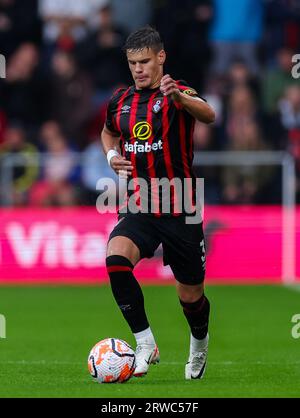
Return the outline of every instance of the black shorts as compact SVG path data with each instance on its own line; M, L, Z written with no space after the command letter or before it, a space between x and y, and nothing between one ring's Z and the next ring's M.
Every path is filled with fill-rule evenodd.
M162 244L164 266L169 264L176 279L183 284L195 285L203 282L205 274L205 246L202 223L194 224L185 224L186 216L168 217L162 217L158 218L150 215L142 214L127 214L119 219L119 221L109 236L109 240L117 236L124 236L130 239L136 244L140 251L140 258L151 258L160 244Z

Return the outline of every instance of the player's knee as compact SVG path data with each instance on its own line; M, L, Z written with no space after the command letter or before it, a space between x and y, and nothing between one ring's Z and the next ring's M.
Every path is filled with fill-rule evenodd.
M108 243L107 250L107 257L112 256L121 256L128 259L133 265L135 265L139 259L139 250L137 247L129 238L121 236L116 236L111 239Z
M193 303L200 299L201 298L204 292L204 288L203 284L196 285L194 286L190 285L186 285L179 283L177 286L177 290L180 300L186 303Z
M180 303L182 306L185 313L190 313L197 312L201 311L207 315L209 315L210 309L210 304L205 294L201 294L203 295L198 299L190 302L184 301L180 299Z

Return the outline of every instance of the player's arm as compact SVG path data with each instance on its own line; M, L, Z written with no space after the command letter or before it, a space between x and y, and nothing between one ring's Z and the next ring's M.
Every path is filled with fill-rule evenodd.
M119 143L119 135L109 130L105 124L101 134L101 139L103 150L108 159L108 163L117 174L121 175L126 177L132 173L133 167L130 161L127 161L121 154Z
M207 124L211 123L215 121L215 113L213 109L203 100L198 97L195 97L182 93L179 89L176 81L171 78L170 75L167 74L163 76L161 82L160 89L163 94L167 96L172 96L172 99L178 103L196 119Z

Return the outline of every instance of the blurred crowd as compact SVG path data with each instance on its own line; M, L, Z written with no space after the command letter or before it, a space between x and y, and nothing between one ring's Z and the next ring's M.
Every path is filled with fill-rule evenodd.
M166 70L176 79L184 79L214 106L217 114L216 122L211 126L196 123L194 139L196 151L239 150L286 150L295 157L297 173L297 198L300 203L300 78L292 78L293 56L300 52L300 0L21 0L0 0L0 53L6 57L6 79L0 79L0 170L7 152L19 157L13 172L14 191L11 203L17 206L27 205L42 206L65 206L79 204L94 204L97 196L96 182L102 176L115 178L101 150L99 135L104 122L107 102L115 88L132 83L124 54L121 48L129 32L150 23L161 32L167 54ZM281 167L254 166L196 167L197 176L205 176L205 197L207 203L218 204L265 204L281 202ZM47 152L47 158L40 165L38 152ZM76 151L83 152L79 162Z

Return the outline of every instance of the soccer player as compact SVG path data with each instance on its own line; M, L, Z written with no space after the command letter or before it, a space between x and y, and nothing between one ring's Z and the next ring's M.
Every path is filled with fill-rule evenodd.
M124 47L134 84L130 87L117 90L113 95L108 105L106 121L101 137L103 148L109 164L116 173L134 182L135 188L127 189L127 204L134 193L140 193L140 197L136 199L137 206L142 207L142 192L141 179L153 188L149 187L154 210L149 213L132 211L124 212L119 209L119 220L110 235L107 250L106 265L114 297L135 337L137 345L136 352L137 364L134 375L138 377L145 375L150 365L159 362L159 351L146 315L142 290L133 273L134 266L143 258L151 258L159 245L162 244L164 264L169 264L174 275L180 303L191 330L189 356L185 369L185 379L201 378L205 370L208 346L208 328L210 305L204 293L205 251L202 223L187 223L184 209L180 211L180 198L175 188L171 188L169 213L165 213L162 207L163 195L160 188L155 187L155 180L168 179L192 180L189 197L195 205L195 177L192 171L193 151L193 131L195 119L208 124L214 121L215 115L211 107L198 96L197 92L182 81L176 81L168 74L163 75L163 67L166 56L159 33L148 25L129 35Z

